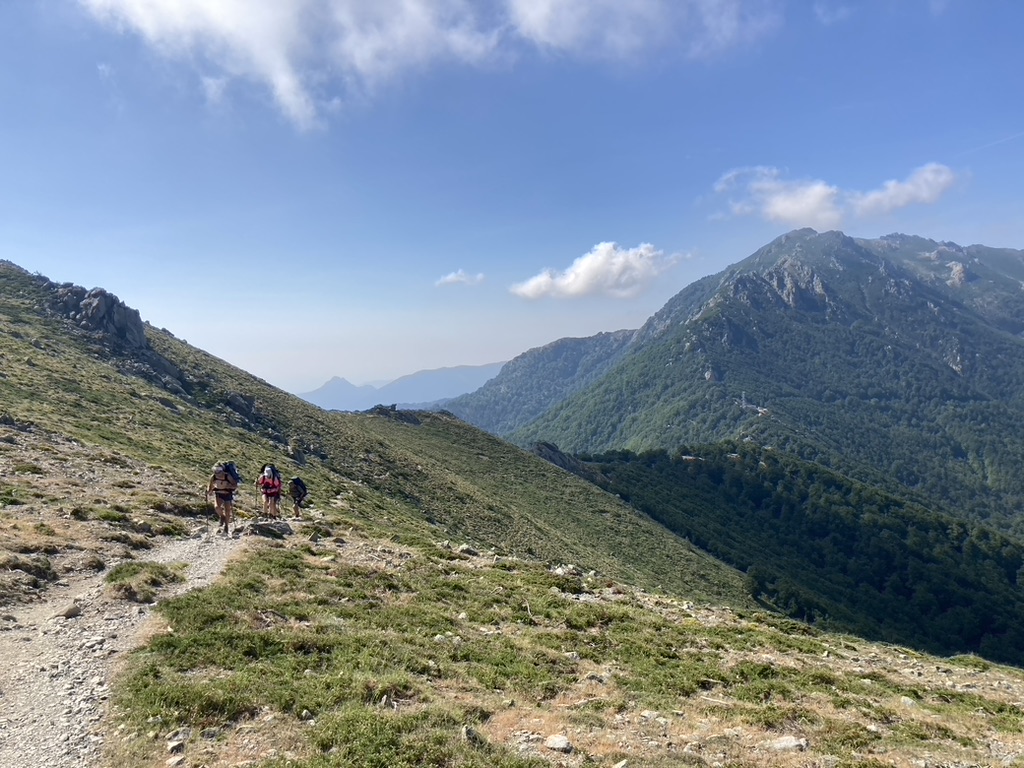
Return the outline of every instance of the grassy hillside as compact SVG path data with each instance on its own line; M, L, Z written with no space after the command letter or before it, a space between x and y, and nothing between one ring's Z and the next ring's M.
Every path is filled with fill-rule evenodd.
M275 462L285 475L301 473L325 509L355 484L366 499L360 507L369 525L392 536L439 540L459 536L500 552L582 564L618 579L713 601L742 601L738 575L702 554L614 498L528 454L442 414L422 414L411 423L400 414L360 415L327 413L179 341L165 331L146 328L151 350L124 353L117 341L81 331L60 318L39 314L49 297L39 280L9 267L0 272L3 281L0 396L4 420L25 435L75 441L118 463L130 463L127 481L154 474L166 479L167 496L155 500L151 491L121 494L125 514L142 514L160 506L197 512L205 508L202 494L212 463L223 458L234 459L251 482L262 463ZM5 499L31 502L37 474L17 471L0 489Z
M912 651L824 633L757 609L744 592L742 577L597 488L444 414L328 414L150 327L146 345L81 327L86 319L53 309L54 285L0 264L0 547L3 601L34 600L54 581L106 570L116 595L147 599L125 583L127 562L147 570L147 552L167 537L201 534L209 509L201 492L214 459L234 458L250 480L267 460L308 479L315 505L285 541L246 537L221 583L162 603L149 644L131 659L112 697L108 765L157 767L168 762L168 745L180 742L188 765L322 768L348 766L440 766L647 765L906 765L939 759L971 765L1024 754L1024 674L971 657L941 660ZM547 740L560 734L572 744L571 752L556 751ZM247 485L241 507L251 517L255 500Z

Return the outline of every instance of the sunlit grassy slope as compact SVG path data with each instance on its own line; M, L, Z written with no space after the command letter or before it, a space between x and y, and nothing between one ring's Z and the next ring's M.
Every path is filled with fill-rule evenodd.
M745 604L739 575L605 493L527 453L444 414L423 414L413 417L327 413L177 339L165 331L147 327L151 352L124 351L113 341L84 333L67 321L42 311L50 299L46 283L10 266L0 268L0 361L0 409L8 421L38 428L149 466L177 480L178 498L167 500L179 506L198 505L213 461L234 458L250 482L263 462L275 462L286 476L298 472L308 481L314 499L327 509L343 490L358 486L362 499L355 510L372 530L399 539L456 540L501 553L572 564L641 586L655 587L696 600ZM188 395L173 394L180 385Z

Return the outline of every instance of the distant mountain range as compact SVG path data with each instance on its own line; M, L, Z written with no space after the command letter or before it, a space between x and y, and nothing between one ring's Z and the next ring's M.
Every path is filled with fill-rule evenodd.
M1017 512L1024 500L1024 437L1024 288L1024 251L944 243L898 233L870 241L805 229L784 235L728 269L687 286L639 329L557 342L519 355L478 391L451 400L445 408L472 423L525 446L544 440L574 454L618 449L679 451L696 444L735 439L775 448L957 515L996 521L1007 530L1024 529Z
M505 362L498 362L483 365L447 367L416 372L399 378L379 387L371 385L357 386L342 378L336 376L314 391L297 394L301 398L326 410L359 411L366 410L378 404L395 404L405 407L426 407L477 389L500 372Z

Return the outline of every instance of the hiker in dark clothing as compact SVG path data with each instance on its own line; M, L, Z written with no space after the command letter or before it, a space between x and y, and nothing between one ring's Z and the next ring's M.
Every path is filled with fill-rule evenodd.
M293 513L295 518L301 519L302 516L301 511L302 505L308 495L308 490L303 480L299 477L292 477L289 483L288 490L293 502Z
M230 526L233 521L233 506L234 496L238 483L233 474L223 464L219 463L213 466L212 473L206 492L207 500L213 493L215 501L215 509L220 524L218 529L218 533L222 532L226 534L230 534Z

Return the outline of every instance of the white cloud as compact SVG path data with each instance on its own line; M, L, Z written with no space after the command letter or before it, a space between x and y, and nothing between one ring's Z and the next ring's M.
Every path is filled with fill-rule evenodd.
M867 193L853 195L852 206L857 214L863 216L886 213L915 203L930 204L935 202L954 184L955 176L950 168L936 163L930 163L917 169L903 182L893 180L885 181L881 188Z
M265 85L284 114L301 129L316 126L319 117L318 92L340 82L347 90L366 88L404 68L442 57L477 61L495 45L495 31L478 31L469 0L289 0L285 2L254 2L250 0L79 0L97 19L139 35L165 56L196 61L202 70L212 69L216 75L241 78ZM324 102L336 96L324 94Z
M728 193L738 188L742 196L730 202L730 210L737 215L756 214L767 220L794 226L810 226L821 229L831 229L841 225L842 213L838 205L839 189L819 180L805 180L795 181L783 179L779 169L766 167L732 170L715 184L715 192Z
M484 274L480 273L474 275L470 275L466 273L461 269L456 270L440 278L435 282L435 286L456 285L475 285L484 281Z
M267 89L281 112L303 130L314 127L341 102L372 89L406 71L444 60L475 64L522 49L524 43L584 56L632 56L662 45L681 45L693 54L716 52L748 41L772 28L779 18L772 10L776 0L470 0L111 0L77 0L95 19L126 33L136 34L163 55L195 66L203 86L228 78L251 82Z
M735 169L723 175L715 184L714 192L729 197L728 206L733 216L756 215L766 220L799 227L806 226L822 229L839 228L848 216L867 217L886 214L911 204L933 204L957 181L954 172L945 165L930 163L917 169L904 181L886 181L878 189L867 193L841 189L822 180L790 180L784 178L781 170L771 167L756 167Z
M590 252L578 258L566 270L559 272L547 269L523 282L511 286L510 291L523 298L536 299L545 297L560 298L575 298L593 295L604 295L616 298L629 298L638 294L659 275L674 265L678 260L678 256L670 256L646 243L630 249L623 249L613 242L603 242L594 246Z

